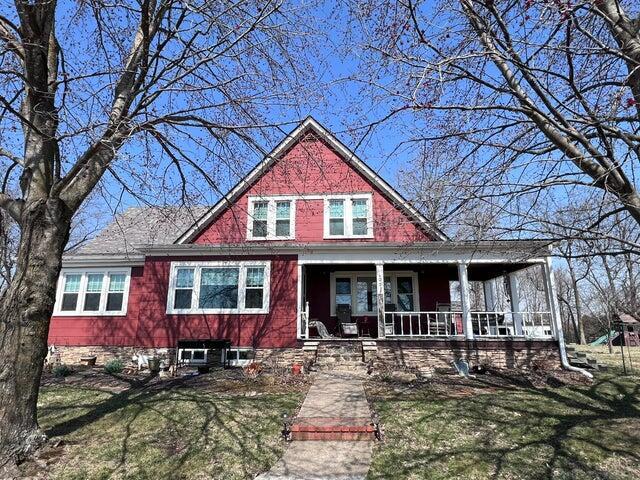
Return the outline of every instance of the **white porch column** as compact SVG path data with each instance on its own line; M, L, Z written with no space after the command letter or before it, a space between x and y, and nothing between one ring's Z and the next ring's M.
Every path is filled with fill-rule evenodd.
M486 311L490 312L497 311L497 300L496 283L496 279L491 279L483 282L484 295L485 299L485 305Z
M562 345L564 345L564 337L559 306L556 294L556 290L551 257L546 257L543 266L543 273L545 290L548 306L551 313L553 334L556 340Z
M523 335L523 317L521 313L520 305L519 284L518 278L515 272L508 275L511 309L514 325L516 335Z
M458 276L461 292L462 315L465 338L470 341L474 338L472 320L470 311L471 307L468 276L467 269L467 264L463 263L458 263Z
M376 262L376 293L378 317L378 338L385 338L385 303L384 280L384 266L383 262Z
M305 338L306 330L302 324L302 311L304 307L303 304L303 294L302 296L303 289L302 285L303 275L303 268L302 264L298 263L297 266L297 338Z

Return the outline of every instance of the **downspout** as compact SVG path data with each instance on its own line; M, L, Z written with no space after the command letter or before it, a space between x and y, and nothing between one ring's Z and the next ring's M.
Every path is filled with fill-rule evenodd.
M552 260L550 256L546 256L544 266L544 282L547 292L548 302L550 307L555 336L559 348L561 364L564 369L580 373L589 379L593 379L593 374L585 369L573 366L569 363L566 351L563 331L559 311L559 307L555 293L555 283L552 266Z

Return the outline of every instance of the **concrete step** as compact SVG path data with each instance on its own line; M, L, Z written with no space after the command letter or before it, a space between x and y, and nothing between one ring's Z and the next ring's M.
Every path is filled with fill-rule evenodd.
M329 441L366 441L375 439L375 430L370 418L364 417L340 417L336 418L318 417L307 417L303 418L297 418L291 426L291 439L295 441L316 441L320 440Z

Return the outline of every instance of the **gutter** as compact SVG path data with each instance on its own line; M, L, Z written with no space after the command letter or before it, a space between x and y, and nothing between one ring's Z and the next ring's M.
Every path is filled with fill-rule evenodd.
M593 374L585 369L573 366L569 363L566 351L564 339L563 337L562 340L559 340L559 346L561 362L562 367L567 370L576 372L580 373L585 376L591 380L593 380Z
M560 311L557 299L555 293L555 280L552 265L552 260L550 256L545 259L544 267L545 271L544 279L552 314L552 320L556 338L558 342L561 364L564 369L582 374L589 379L593 380L593 374L585 369L573 366L569 362L566 351L565 344L564 334L561 322Z

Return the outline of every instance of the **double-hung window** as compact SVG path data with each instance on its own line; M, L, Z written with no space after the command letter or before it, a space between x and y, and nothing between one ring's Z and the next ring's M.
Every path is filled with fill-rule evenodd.
M269 198L259 197L261 198L249 198L249 218L247 224L247 238L250 240L282 240L295 238L295 202L293 198L285 198L281 197Z
M349 305L353 315L372 315L377 313L377 288L375 272L336 272L331 275L331 314L335 315L337 305ZM413 272L389 272L384 275L384 303L394 305L397 311L416 311L418 307L414 292L417 292L418 286L417 274Z
M127 301L130 279L130 268L117 271L105 270L95 270L85 271L77 269L63 269L59 281L54 315L71 316L118 315L126 315Z
M355 194L344 196L331 196L325 199L325 211L324 234L325 238L373 238L372 194Z
M243 261L241 262L173 262L171 268L170 285L167 306L167 313L181 314L186 313L227 313L231 314L252 313L268 313L269 307L269 287L270 261Z

